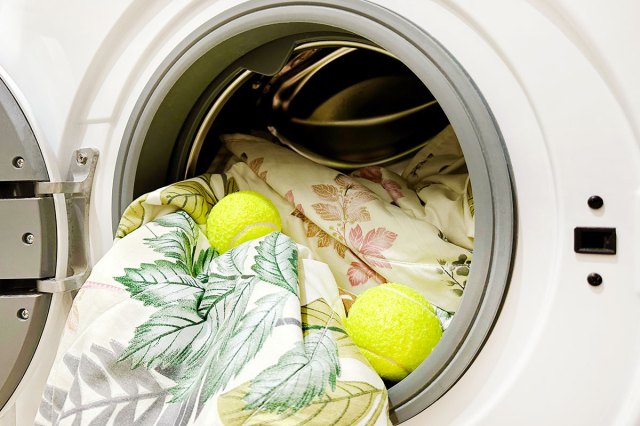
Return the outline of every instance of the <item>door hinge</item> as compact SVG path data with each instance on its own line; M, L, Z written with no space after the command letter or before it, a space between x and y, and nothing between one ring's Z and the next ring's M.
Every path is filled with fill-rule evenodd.
M54 293L78 290L90 275L89 256L89 210L93 180L99 155L98 150L91 148L83 148L73 152L68 174L68 181L56 182L36 182L35 187L36 196L45 195L63 194L65 198L68 228L68 273L66 277L37 280L37 290L44 293Z

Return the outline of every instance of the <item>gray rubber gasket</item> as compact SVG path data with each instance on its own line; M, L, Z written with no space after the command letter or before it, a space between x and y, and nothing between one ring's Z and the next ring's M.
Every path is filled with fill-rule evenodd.
M464 152L474 191L476 233L472 271L459 310L441 341L426 361L405 379L389 389L392 421L397 422L407 420L427 408L456 383L478 354L492 329L507 290L514 250L516 225L515 196L507 153L497 124L481 93L456 59L423 29L391 11L361 0L335 1L255 1L228 10L206 23L188 37L167 59L152 78L135 108L127 127L117 160L113 210L115 229L119 215L133 198L133 187L141 169L140 155L145 145L161 145L157 138L165 129L154 122L168 98L173 104L190 103L187 97L197 95L199 90L176 91L183 76L214 52L218 58L226 58L228 64L220 64L220 71L212 70L210 81L198 83L203 87L219 81L220 86L230 78L225 69L245 51L249 40L253 49L278 38L299 34L305 40L312 34L340 35L340 29L359 35L388 50L405 63L427 86L436 97L450 119ZM175 136L168 137L160 148L171 151L181 129L174 130ZM184 120L193 111L188 107ZM197 101L191 98L191 109Z

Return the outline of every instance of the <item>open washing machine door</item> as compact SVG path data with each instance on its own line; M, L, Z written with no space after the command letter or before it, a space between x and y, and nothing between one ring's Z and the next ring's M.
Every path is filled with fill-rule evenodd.
M3 242L0 248L0 316L3 326L3 343L0 347L0 410L7 403L22 380L38 347L49 314L53 293L77 291L89 274L86 252L88 208L93 177L98 157L97 150L84 149L74 152L69 171L69 181L52 182L43 155L30 125L16 100L5 83L0 79L0 219L0 238ZM56 208L54 196L63 198L65 208ZM68 254L58 255L60 246L67 247ZM69 241L58 241L67 237Z

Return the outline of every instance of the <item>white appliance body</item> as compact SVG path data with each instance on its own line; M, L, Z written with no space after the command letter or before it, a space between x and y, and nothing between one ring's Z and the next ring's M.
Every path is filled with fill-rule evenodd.
M425 30L456 58L480 90L500 129L511 163L518 217L516 246L509 289L498 318L482 350L461 379L439 400L405 423L409 424L460 425L565 425L640 424L640 252L640 58L634 52L640 39L640 3L630 0L611 2L591 0L375 1ZM2 2L0 15L0 76L18 101L39 142L52 180L62 180L72 152L80 147L96 147L100 153L91 202L90 219L91 258L94 263L108 250L113 240L112 191L118 153L129 118L148 81L169 53L200 25L235 5L237 1L63 2L34 0ZM40 396L70 304L70 295L56 294L53 299L43 336L27 373L0 415L0 425L32 425ZM612 256L574 253L572 232L578 226L617 228L618 252ZM597 211L586 205L591 194L603 197L605 205ZM589 286L585 277L594 271L604 277L602 286ZM59 224L58 253L66 253L65 227ZM65 207L58 196L56 206L61 213ZM62 257L58 262L59 270L66 269Z

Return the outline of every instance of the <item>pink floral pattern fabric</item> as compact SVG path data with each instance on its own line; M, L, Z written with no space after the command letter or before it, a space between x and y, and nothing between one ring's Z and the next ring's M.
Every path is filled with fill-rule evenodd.
M225 141L229 150L239 159L226 173L242 189L253 189L270 198L278 208L283 220L283 232L299 243L308 247L316 259L328 264L340 287L355 294L384 282L399 282L413 287L425 295L433 304L449 312L455 312L463 292L472 258L473 238L473 199L463 156L452 129L448 128L431 141L399 170L397 166L392 170L377 166L366 167L347 175L305 159L292 151L257 137L239 134L226 136ZM457 263L461 258L465 259L463 271Z
M381 185L389 194L392 198L394 202L396 202L405 196L403 192L402 187L398 182L383 175L383 169L378 166L370 166L361 169L353 174L356 176L361 177L370 181Z

